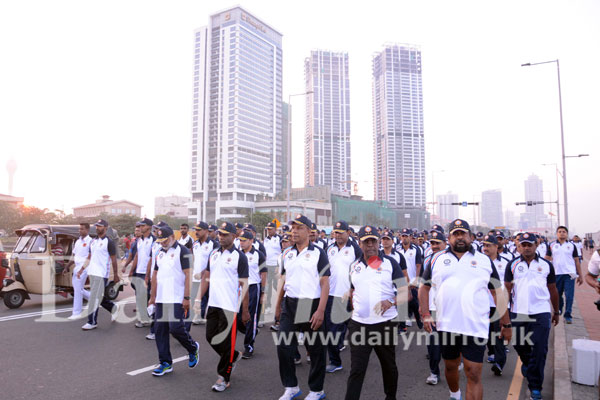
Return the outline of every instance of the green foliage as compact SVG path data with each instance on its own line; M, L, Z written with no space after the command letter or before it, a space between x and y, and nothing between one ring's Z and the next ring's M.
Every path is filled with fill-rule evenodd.
M184 218L179 218L167 215L156 215L153 220L155 224L159 222L159 221L163 221L169 225L173 230L178 230L181 224L186 223L191 226L190 227L193 231L193 223L191 223L188 219Z

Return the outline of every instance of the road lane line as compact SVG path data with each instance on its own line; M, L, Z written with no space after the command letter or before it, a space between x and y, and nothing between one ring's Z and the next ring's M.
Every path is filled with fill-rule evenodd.
M146 367L136 370L125 373L130 376L135 376L152 370L156 368L158 364L157 364L150 366ZM173 360L173 364L189 359L189 356L183 356Z
M14 315L4 316L6 317L0 317L0 322L2 322L28 318L38 317L46 315L50 315L67 312L72 312L73 308L62 308L58 309L32 312ZM118 302L115 304L121 305L135 303L135 298L131 299L125 299ZM84 311L88 308L84 306L83 311Z
M517 362L516 364L508 394L506 399L509 400L516 399L518 400L521 390L523 379L521 372L521 368L522 364L520 358L517 358Z

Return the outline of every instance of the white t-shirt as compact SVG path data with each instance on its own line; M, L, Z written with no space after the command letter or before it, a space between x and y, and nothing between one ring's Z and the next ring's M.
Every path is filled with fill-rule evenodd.
M423 278L426 283L436 287L435 304L437 315L437 330L484 338L488 338L490 304L489 300L492 278L498 279L498 274L490 258L482 253L471 250L463 254L460 260L449 248L433 256L430 270L426 270Z
M249 252L244 252L248 260L248 266L249 272L248 281L249 285L261 283L260 274L262 272L268 272L265 264L265 257L263 253L253 247L251 247Z
M557 241L553 241L548 247L547 255L552 257L552 263L555 269L556 275L567 274L576 274L577 272L575 263L575 259L579 257L578 251L575 245L572 241L566 241L562 244Z
M396 296L396 284L400 284L401 280L405 280L399 265L388 256L383 257L379 256L372 260L370 264L362 257L351 264L350 269L350 275L351 285L354 290L352 298L353 310L351 320L364 324L376 324L394 319L397 315L397 309L394 305L388 309L381 315L377 314L375 309L377 304L385 300L390 300L394 301Z
M358 246L353 242L348 240L345 246L341 249L339 249L338 245L335 243L327 248L326 252L330 266L330 272L329 285L330 285L329 296L342 297L350 291L350 282L349 277L350 265L355 261L362 256L362 252Z
M401 243L396 247L396 251L403 255L406 260L407 266L407 270L409 281L413 282L417 275L417 264L422 264L422 256L421 249L413 244L411 244L409 248L405 250Z
M155 269L157 283L156 296L156 303L171 304L181 304L183 301L185 286L185 275L184 270L189 269L190 265L189 261L190 253L188 249L176 241L167 251L162 246L157 253Z
M193 265L193 273L192 282L201 282L201 279L197 279L195 275L200 275L206 268L208 263L208 259L211 253L215 249L219 247L214 241L208 238L204 242L196 241L194 242L193 247L194 264Z
M147 238L139 237L136 242L137 250L137 263L135 273L140 274L146 274L149 262L152 256L152 248L155 241L155 237L153 235L149 235Z
M277 260L281 252L281 236L275 235L271 237L265 237L263 244L265 248L266 252L266 265L272 266L277 265Z
M90 253L90 244L92 239L88 234L87 236L78 238L73 248L74 264L75 264L74 273L77 273L81 269L88 257Z
M321 298L321 291L320 278L323 276L330 276L327 257L322 249L310 243L300 253L295 245L284 252L281 275L285 275L285 282L284 286L285 296L292 298L313 299Z
M213 250L209 257L208 264L206 270L210 272L209 295L209 299L208 306L219 308L233 312L238 312L240 304L239 305L240 296L239 279L248 278L249 274L248 260L245 254L234 245L230 250L221 249Z
M529 265L521 258L517 258L510 263L506 269L504 281L513 283L511 311L515 313L528 315L551 312L550 295L547 285L556 282L555 271L552 263L536 255Z
M93 239L90 244L90 250L91 254L89 266L87 267L88 276L95 276L105 278L109 278L109 270L111 263L111 256L116 255L116 247L114 242L105 235L103 239L97 238Z
M600 255L598 251L594 251L588 263L588 269L589 273L596 276L600 275Z

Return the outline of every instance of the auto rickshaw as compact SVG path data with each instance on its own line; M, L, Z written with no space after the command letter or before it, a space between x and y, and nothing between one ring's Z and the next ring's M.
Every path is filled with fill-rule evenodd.
M12 309L20 307L26 299L30 299L30 294L44 295L49 294L73 294L72 278L73 268L68 273L63 274L64 269L71 258L74 245L79 236L79 225L54 225L36 224L26 226L16 232L19 238L10 256L8 266L0 294L6 306ZM121 283L109 285L106 289L106 297L113 301L124 288ZM118 241L117 231L109 227L106 234L111 240ZM90 226L89 236L96 237L96 226ZM113 280L113 270L110 266L109 282Z

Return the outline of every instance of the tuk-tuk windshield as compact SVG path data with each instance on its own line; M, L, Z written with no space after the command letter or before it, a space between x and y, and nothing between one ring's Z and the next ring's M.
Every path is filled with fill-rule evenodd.
M24 251L27 247L27 245L30 241L31 237L32 237L34 232L28 231L21 236L19 238L15 246L14 251L16 253L20 253Z
M34 233L34 240L32 244L30 249L30 253L42 253L46 251L46 237L38 233Z

